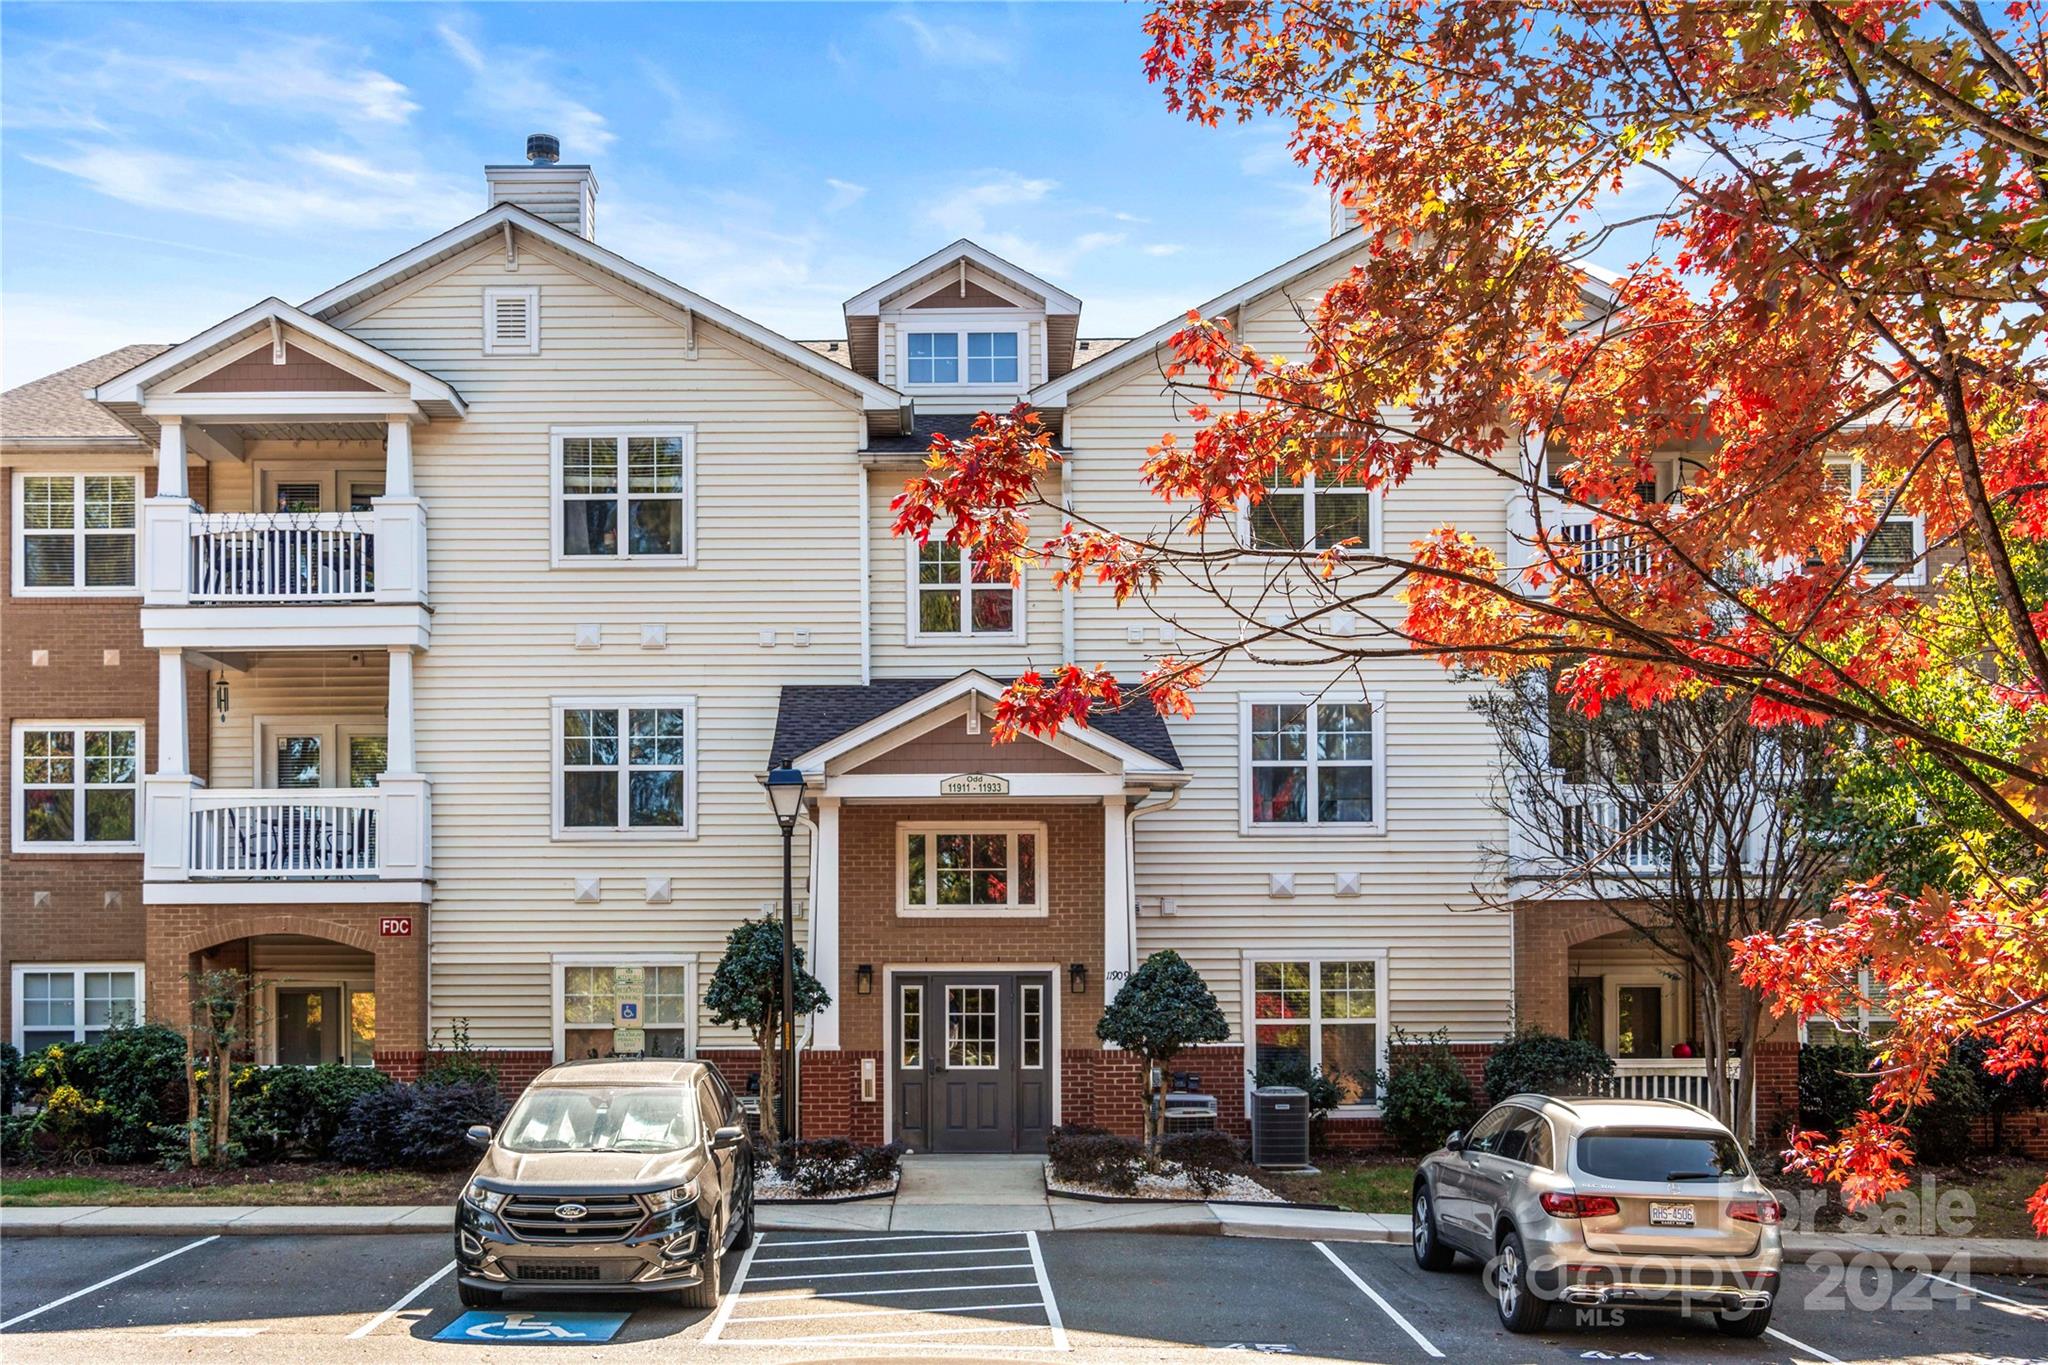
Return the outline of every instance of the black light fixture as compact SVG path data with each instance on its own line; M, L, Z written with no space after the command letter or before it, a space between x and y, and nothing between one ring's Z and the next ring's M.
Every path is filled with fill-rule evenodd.
M871 964L862 963L856 967L855 978L857 995L866 996L872 994L873 980L873 968Z
M782 972L782 1068L778 1093L782 1136L787 1140L796 1139L798 1116L795 1051L793 927L793 832L802 808L805 784L801 770L779 765L766 773L764 784L783 838Z
M1070 964L1068 971L1070 983L1070 992L1075 993L1085 992L1087 980L1087 968L1085 963L1075 962Z

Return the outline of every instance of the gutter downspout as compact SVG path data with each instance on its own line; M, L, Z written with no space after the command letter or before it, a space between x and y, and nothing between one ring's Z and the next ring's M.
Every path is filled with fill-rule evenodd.
M869 471L856 460L855 468L858 496L856 500L857 514L859 627L860 683L865 686L872 682L872 628L870 518L870 498Z
M1061 591L1062 625L1062 657L1058 662L1062 665L1075 661L1075 592L1072 588ZM1071 519L1073 504L1071 463L1072 452L1060 463L1061 501L1063 513Z
M1154 804L1141 803L1128 809L1126 817L1126 850L1127 870L1126 884L1131 900L1129 957L1134 971L1140 962L1137 950L1137 905L1135 824L1140 815L1167 812L1177 806L1182 798L1185 787L1174 788L1165 801Z

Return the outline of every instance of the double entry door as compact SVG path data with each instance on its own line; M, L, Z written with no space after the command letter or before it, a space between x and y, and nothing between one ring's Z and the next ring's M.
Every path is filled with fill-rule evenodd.
M1051 1118L1054 1054L1051 977L1044 973L933 972L893 977L894 1042L891 1070L895 1138L924 1153L1003 1153L1044 1151Z

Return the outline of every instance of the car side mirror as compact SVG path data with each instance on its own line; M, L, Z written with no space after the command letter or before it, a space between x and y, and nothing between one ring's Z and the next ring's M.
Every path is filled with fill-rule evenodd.
M488 1124L472 1124L464 1132L464 1141L471 1147L481 1151L489 1147L494 1132Z
M1444 1143L1445 1149L1453 1153L1462 1152L1465 1148L1465 1136L1461 1130L1452 1133L1446 1138Z
M744 1128L736 1125L721 1126L713 1132L711 1144L714 1150L722 1151L732 1149L744 1144L746 1140L746 1132Z

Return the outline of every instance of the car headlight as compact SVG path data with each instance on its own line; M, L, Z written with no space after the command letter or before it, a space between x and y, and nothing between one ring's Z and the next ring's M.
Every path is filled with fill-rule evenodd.
M698 1196L698 1185L692 1181L680 1186L651 1192L644 1196L653 1210L662 1212L694 1203Z
M486 1213L495 1214L508 1198L507 1192L487 1188L473 1179L465 1189L463 1196L465 1202Z

